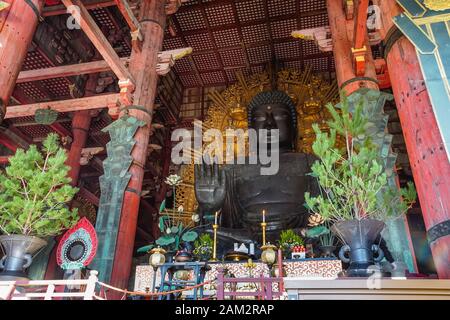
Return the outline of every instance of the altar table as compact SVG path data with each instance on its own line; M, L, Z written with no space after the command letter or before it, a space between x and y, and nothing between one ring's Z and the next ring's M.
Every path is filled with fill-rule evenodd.
M342 270L342 264L340 260L327 258L306 258L308 259L290 260L284 260L283 263L286 277L305 278L320 278L335 279ZM259 262L254 262L254 268L246 268L246 262L210 262L208 264L211 269L206 273L205 282L215 280L218 273L218 269L227 269L229 273L236 277L259 277L262 275L269 277L269 269L265 263ZM153 286L153 277L154 271L152 266L148 265L138 265L136 269L134 291L143 292L150 290ZM156 283L157 287L161 281L161 273L158 269ZM213 290L215 286L206 286L206 290L210 289Z

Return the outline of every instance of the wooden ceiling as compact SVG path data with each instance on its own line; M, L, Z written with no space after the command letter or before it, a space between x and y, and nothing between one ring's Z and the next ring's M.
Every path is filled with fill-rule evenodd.
M334 68L332 53L321 53L313 43L293 39L290 34L293 30L323 26L328 24L325 0L190 0L182 5L179 11L169 18L163 48L167 50L190 46L194 49L192 56L178 61L173 69L172 82L178 82L181 88L225 86L235 82L235 72L240 69L246 74L261 71L272 61L277 60L283 62L285 66L301 69L307 64L312 64L316 72L332 72ZM91 61L97 59L94 48L81 30L67 30L65 8L56 0L47 0L43 15L45 19L40 23L22 68L23 71ZM120 57L128 57L131 53L131 41L128 26L112 1L98 0L84 0L85 5L90 5L90 13ZM37 81L17 83L10 105L66 99L72 98L74 94L70 89L74 84L78 85L80 90L84 90L85 80L75 77L65 77ZM8 122L33 141L40 140L52 131L66 135L70 134L71 126L70 115L61 114L57 123L51 126L36 125L33 117L11 119ZM155 102L161 106L156 113L156 120L166 124L174 124L179 122L176 101L171 101L171 95L160 95ZM113 73L104 72L100 74L96 91L87 94L119 91ZM99 121L99 126L92 128L88 146L104 145L109 139L101 130L108 122L104 116ZM173 88L164 88L158 92L173 92Z
M242 70L245 74L262 71L269 63L275 60L283 62L285 67L303 69L306 64L312 64L316 72L333 71L334 67L332 53L321 53L313 43L296 40L291 37L291 32L295 30L319 27L328 25L328 19L325 0L192 0L185 3L181 8L169 21L169 27L166 33L164 44L164 49L168 50L182 47L191 46L194 50L193 55L188 59L184 59L176 63L175 69L184 87L218 86L227 85L236 81L235 74L236 70Z

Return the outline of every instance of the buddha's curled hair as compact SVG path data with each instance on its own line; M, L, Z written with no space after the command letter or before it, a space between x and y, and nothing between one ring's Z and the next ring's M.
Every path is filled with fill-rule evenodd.
M276 104L280 104L285 106L289 109L291 116L293 126L296 130L297 126L297 117L296 108L292 100L285 92L279 91L268 91L266 92L262 92L258 94L253 98L248 107L248 124L251 124L252 113L254 108L261 105Z

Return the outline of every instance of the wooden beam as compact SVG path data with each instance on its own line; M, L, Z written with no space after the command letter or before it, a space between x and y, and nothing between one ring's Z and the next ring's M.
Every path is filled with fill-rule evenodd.
M367 15L369 0L358 0L357 13L355 20L354 34L354 38L353 49L360 49L364 47L367 33Z
M90 10L93 9L103 8L108 7L115 6L116 4L115 0L87 0L84 4L86 8ZM51 16L55 16L65 14L67 14L67 8L63 5L56 5L54 6L49 6L45 7L42 13L43 18L44 17Z
M127 0L115 0L116 3L119 10L122 14L125 20L130 28L132 35L134 34L139 41L142 41L143 39L142 35L140 31L140 25L129 5Z
M21 83L44 80L48 79L66 77L103 72L112 70L109 65L105 60L99 60L101 61L96 61L84 63L68 65L39 69L24 71L20 72L18 79L16 83ZM129 57L120 59L123 63L127 63L129 61Z
M109 42L95 22L84 5L80 0L61 0L66 7L77 6L80 10L73 10L72 14L75 18L82 29L90 40L119 79L121 81L129 81L134 85L134 79Z
M7 108L5 119L12 118L31 116L35 114L36 110L49 108L58 112L67 112L85 110L99 109L106 108L113 105L116 105L119 98L119 94L110 94L100 95L84 98L65 100L22 105L11 106Z

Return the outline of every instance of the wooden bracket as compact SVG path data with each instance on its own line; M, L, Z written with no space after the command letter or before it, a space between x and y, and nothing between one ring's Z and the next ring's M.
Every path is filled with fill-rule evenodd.
M344 0L344 9L347 21L348 20L352 20L354 16L354 0Z
M305 29L292 32L291 35L295 38L303 40L314 41L318 47L320 51L325 52L329 52L333 51L333 45L332 40L331 31L329 26L324 26L324 27ZM375 30L375 31L368 33L369 43L371 46L378 45L382 41L381 36L379 32Z
M176 13L183 3L184 3L190 0L167 0L167 2L165 6L166 15L171 15Z
M331 31L329 26L322 27L309 29L305 29L297 31L293 31L291 35L295 38L298 38L304 40L314 41L318 46L320 51L324 52L328 52L333 50L333 45L331 35Z
M111 103L107 105L108 111L109 116L114 120L116 120L119 118L120 112L120 103L118 102L114 102L116 103Z
M367 52L367 50L366 46L362 46L364 47L358 49L352 48L351 49L353 60L354 69L356 76L364 76L365 72L365 67L366 61L365 56Z
M133 48L137 49L139 51L143 50L142 49L142 43L144 39L144 37L140 30L140 28L136 29L138 30L132 31L130 32L131 36L131 40Z
M133 103L133 99L132 94L135 88L133 82L128 79L126 80L120 80L118 83L120 90L120 102L125 105L132 105Z
M383 59L379 58L374 60L378 83L380 89L386 89L391 87L390 77L385 59Z
M356 76L364 76L365 72L365 67L366 61L365 56L367 52L366 43L368 37L367 26L367 15L369 0L357 0L356 15L354 18L353 46L351 50L353 59L353 63L354 69Z
M171 68L175 65L176 60L178 60L192 53L193 49L190 47L186 47L188 48L184 48L167 51L160 52L158 55L157 74L161 76L163 76L170 72Z
M91 159L96 155L105 150L103 147L94 147L92 148L83 148L81 152L80 163L81 167L82 166L88 165Z

